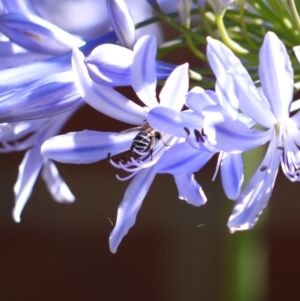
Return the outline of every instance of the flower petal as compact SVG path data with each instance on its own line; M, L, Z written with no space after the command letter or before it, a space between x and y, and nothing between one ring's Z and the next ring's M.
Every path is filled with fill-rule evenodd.
M276 139L272 139L269 146L266 154L262 162L238 199L234 207L232 214L229 219L228 226L231 232L250 229L255 225L258 220L258 218L262 211L267 205L272 193L280 162L280 158L282 151L277 149Z
M92 52L85 60L87 65L88 71L91 77L96 83L104 85L119 86L123 86L130 85L131 81L131 66L133 59L133 51L123 47L117 45L109 44L105 44L99 46L95 48Z
M246 69L244 67L239 59L234 55L232 51L221 42L208 37L207 56L211 67L217 78L217 79L227 73L228 73L233 77L236 91L239 102L240 109L259 124L267 128L272 127L277 122L275 117L271 111L265 98L259 93Z
M25 87L37 80L50 75L59 73L71 69L71 52L67 52L67 53L42 61L22 66L12 68L5 70L0 71L0 94L12 90L16 90L20 88ZM114 43L116 40L115 32L111 31L97 38L90 41L80 48L83 53L90 53L92 50L94 48L100 44L107 43Z
M70 190L67 185L61 177L56 166L55 165L51 160L44 159L44 163L42 171L42 177L46 185L54 200L60 203L71 203L75 201L75 197Z
M27 201L31 194L32 190L43 164L43 159L40 154L40 149L39 144L27 151L23 160L19 167L19 171L18 176L16 183L14 187L15 199L15 205L13 209L13 217L16 223L21 221L20 216L23 209L27 202Z
M207 199L203 191L201 186L197 183L193 174L182 174L180 175L174 175L174 178L178 189L179 195L179 199L183 200L192 205L196 206L200 206L205 204L207 200Z
M196 149L191 146L189 142L185 142L177 144L173 145L170 149L166 150L159 160L156 165L157 172L161 173L182 174L187 174L195 172L201 169L215 153L203 150Z
M279 121L286 120L289 116L290 107L294 91L294 75L288 53L284 45L273 32L268 32L265 37L259 54L260 60L259 69L259 73L263 91L267 98L274 114Z
M84 62L84 55L77 49L73 49L72 64L75 77L75 83L79 93L86 102L97 110L108 116L130 124L140 125L143 124L146 118L146 114L142 107L139 106L126 98L121 94L109 86L101 86L91 80Z
M81 96L79 95L72 79L73 75L71 72L67 71L46 77L22 89L11 96L6 98L0 102L0 122L8 122L44 118L63 113L76 108L83 103Z
M156 41L154 36L142 36L137 42L134 47L134 57L131 69L132 85L134 90L140 99L144 104L150 108L158 106L158 103L156 97L156 78L155 67L156 45Z
M235 200L239 197L244 179L243 164L242 154L239 153L235 154L223 153L222 157L221 168L221 177L223 186L226 196L230 199Z
M202 113L203 108L210 105L214 105L219 104L219 100L217 94L213 91L209 90L205 90L199 87L195 87L191 90L190 90L187 96L186 103L189 108L195 112L199 114L203 114Z
M186 137L187 133L184 128L201 128L203 123L202 117L201 116L190 111L178 112L170 108L164 107L159 106L154 108L148 113L147 118L148 123L154 128L168 134L179 137Z
M85 45L84 41L68 33L49 22L37 16L31 15L25 15L17 13L11 13L0 16L0 29L10 40L23 47L31 51L54 55L60 54L69 51L74 47L79 47Z
M45 157L64 163L86 164L96 162L108 158L108 154L114 156L118 154L129 150L136 133L136 132L121 133L107 132L101 132L85 130L80 132L74 132L63 135L55 136L44 142L41 148L41 154Z
M181 111L185 103L186 97L188 90L189 81L188 74L188 64L183 64L175 69L171 74L166 81L164 86L161 91L159 95L160 101L160 105L171 108L177 111Z
M127 48L132 49L136 41L135 30L135 26L129 10L124 0L110 0L106 1L109 18L112 27L117 35L121 45Z
M141 170L134 178L129 185L125 193L122 201L118 208L118 212L117 217L116 224L113 230L110 235L109 239L109 243L110 249L112 253L116 253L118 247L123 238L128 232L131 227L135 224L136 217L138 213L144 199L153 181L156 174L155 168L152 167Z
M261 131L253 129L249 129L244 123L239 120L234 120L228 115L219 107L215 106L206 107L203 113L204 116L203 131L207 141L217 150L228 152L237 152L246 151L252 149L269 141L272 135L273 129L266 131Z

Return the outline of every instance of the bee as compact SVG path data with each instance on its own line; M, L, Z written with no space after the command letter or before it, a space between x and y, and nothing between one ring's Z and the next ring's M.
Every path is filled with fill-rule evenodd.
M163 134L160 132L154 129L153 129L150 125L146 124L142 126L134 129L140 129L140 132L134 137L130 150L138 154L140 153L147 152L149 149L150 153L152 153L154 149L156 142L162 139L163 139Z
M134 155L141 155L141 153L145 153L149 151L149 155L152 160L152 154L157 141L162 140L163 140L163 134L163 133L154 129L147 123L144 124L144 125L132 128L122 131L120 133L129 132L140 130L139 131L133 140L130 149L130 154L126 154L121 156L117 156L112 158L109 152L108 157L108 159L112 159L116 162L125 162L129 161L130 158L135 157ZM163 141L164 145L168 146L164 141Z

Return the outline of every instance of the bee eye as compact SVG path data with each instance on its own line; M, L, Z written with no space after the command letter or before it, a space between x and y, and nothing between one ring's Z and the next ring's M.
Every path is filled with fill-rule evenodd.
M155 139L158 140L162 139L162 134L160 132L156 131L154 137L155 135Z

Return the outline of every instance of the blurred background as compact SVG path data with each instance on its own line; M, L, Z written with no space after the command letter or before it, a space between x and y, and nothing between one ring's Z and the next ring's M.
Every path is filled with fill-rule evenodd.
M105 161L88 165L77 165L57 164L62 175L76 197L75 203L67 205L54 202L47 191L43 182L39 179L22 215L20 224L14 223L11 213L14 201L13 188L24 153L1 155L0 181L1 185L0 223L0 301L68 300L77 301L136 300L151 301L156 300L171 301L175 300L204 301L267 301L299 301L300 258L300 222L299 185L291 183L279 172L269 209L265 210L256 228L247 232L229 234L226 224L234 203L225 199L219 175L215 182L211 182L216 166L216 156L195 176L201 184L208 198L207 204L199 208L192 207L179 199L173 178L169 175L158 175L142 206L135 225L123 240L116 254L111 254L108 247L108 237L113 228L119 203L129 182L119 182L115 176L118 172ZM85 19L87 24L85 30L95 36L109 27L106 17L105 1L74 1L67 0L58 2L35 0L38 9L51 21L77 34L83 34L81 22ZM117 131L124 129L124 125L113 120L86 106L73 117L64 129L64 133L83 129ZM184 63L187 53L178 51L168 58L169 62ZM144 18L133 1L128 1L130 5L136 9L135 18ZM139 9L149 15L149 9L143 10L144 2ZM163 38L157 29L153 28L159 38Z

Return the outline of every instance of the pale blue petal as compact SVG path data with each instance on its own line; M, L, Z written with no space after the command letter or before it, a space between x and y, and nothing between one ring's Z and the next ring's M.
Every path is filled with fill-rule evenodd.
M223 186L226 196L230 199L235 200L239 197L244 179L243 164L242 154L239 153L235 154L223 153L222 158L220 169L221 171L221 177Z
M170 108L164 107L159 106L154 108L148 113L147 118L147 122L154 128L162 132L167 133L174 136L181 137L186 137L188 132L183 128L190 128L194 129L197 128L201 128L203 124L203 120L201 116L190 111L178 112Z
M193 174L182 174L180 175L174 175L174 178L178 189L179 195L179 199L183 200L192 205L196 206L200 206L205 204L207 200L207 199L203 191L201 186L197 183Z
M41 169L43 164L43 159L40 155L40 148L38 144L26 152L25 156L22 162L19 167L19 171L17 181L14 187L15 199L15 205L13 209L13 217L16 223L21 221L20 216L23 209L27 202L27 201L31 194L34 185Z
M277 121L270 108L266 100L259 92L255 86L250 76L238 58L234 55L232 51L221 42L208 37L207 56L211 67L217 78L217 79L227 73L228 73L234 78L235 90L238 96L240 109L259 124L267 128L272 127Z
M30 1L18 0L2 0L2 3L5 9L5 12L8 13L21 13L25 15L30 15L32 14L39 15L38 11L36 10L34 6L32 6Z
M181 111L185 103L186 97L188 90L189 81L188 74L188 64L185 64L178 67L174 70L166 81L164 86L161 91L159 95L160 101L160 105L171 108L177 111Z
M203 131L202 135L204 135L209 143L217 150L228 152L240 152L249 150L257 147L269 141L272 137L273 129L266 131L261 131L253 129L249 129L248 126L239 120L235 120L221 110L217 111L217 105L212 107L208 107L203 111L204 119L203 127Z
M111 156L113 156L129 150L136 132L121 133L107 132L101 132L85 130L83 131L70 133L53 137L46 141L44 143L41 148L41 154L45 157L64 163L85 164L96 162L108 158L109 152Z
M235 119L237 118L239 110L239 104L238 93L235 89L234 80L231 74L226 74L224 73L218 77L215 88L217 94L219 98L219 103L232 118Z
M144 109L128 99L118 92L109 86L101 86L94 82L89 76L84 60L83 53L74 48L73 53L72 62L76 86L79 92L79 93L86 102L97 110L108 116L130 124L140 125L144 123L146 116Z
M78 93L73 80L73 74L70 72L63 72L58 74L46 77L22 89L11 96L5 99L0 102L0 122L20 121L50 117L71 110L79 106L84 102Z
M156 165L156 168L159 173L184 174L193 173L201 169L208 161L214 154L214 153L203 150L196 149L191 146L189 142L185 142L183 143L175 144L163 154Z
M141 170L134 178L129 185L125 193L122 201L118 208L116 224L113 230L110 235L109 239L109 243L110 249L112 253L116 253L118 247L123 238L128 232L131 227L135 224L136 218L143 201L151 185L156 174L155 167L153 167Z
M294 88L294 80L293 82L294 75L288 53L284 45L273 32L268 32L265 37L259 55L260 60L259 69L259 73L263 91L267 98L274 114L279 121L286 120L289 116L290 106L293 98Z
M86 57L85 61L87 65L88 71L92 79L96 82L102 85L121 86L127 86L131 85L131 67L133 60L133 51L123 47L117 45L111 44L104 44L95 48L90 55ZM158 80L163 80L167 78L173 70L174 70L175 66L161 61L156 61L156 72Z
M18 89L27 86L35 81L47 76L68 70L71 70L71 50L70 52L39 62L31 63L31 64L0 71L0 95L6 91L10 91L13 89ZM85 45L80 48L83 53L90 53L92 50L94 48L100 44L107 43L114 43L116 40L115 32L111 31L102 36L90 41Z
M276 178L280 161L280 157L283 151L277 149L276 141L272 140L265 156L261 164L254 174L235 204L232 214L229 219L228 226L231 232L250 229L256 224L259 216L267 205L272 193L274 187L274 183Z
M123 47L117 45L109 44L105 44L99 46L95 48L92 52L85 60L87 65L88 71L92 79L99 84L106 85L119 86L123 86L130 85L131 81L131 65L133 61L133 51Z
M11 13L0 16L0 29L10 40L23 47L31 51L54 55L60 54L70 50L74 47L80 47L86 43L78 38L68 33L49 22L37 16L31 15L30 16L17 13Z
M156 76L155 67L156 45L156 41L154 36L142 36L137 42L134 47L134 57L131 69L132 85L134 90L140 99L144 104L150 108L158 106L158 104L156 97Z
M116 33L121 45L130 49L132 49L136 41L135 26L129 10L124 0L106 0L107 8L110 22L112 27Z
M43 127L37 140L35 144L27 151L23 160L19 167L19 172L18 176L17 181L14 187L15 199L15 205L13 211L13 217L16 222L20 222L20 216L23 209L27 201L30 196L38 175L42 167L43 163L43 159L40 153L40 149L42 142L46 139L50 137L59 131L68 119L70 117L70 113L64 113L66 114L59 115L53 118L45 120L45 124L47 124L48 120L51 125L47 127Z
M60 175L58 170L54 163L50 160L44 159L44 163L41 174L44 181L46 185L48 190L51 194L53 199L58 202L61 203L71 203L75 201L75 197L72 193L69 188Z
M217 94L213 91L209 90L205 90L199 87L195 87L188 93L186 103L189 108L195 112L199 114L203 114L202 113L203 108L209 105L214 105L219 104L219 100Z

